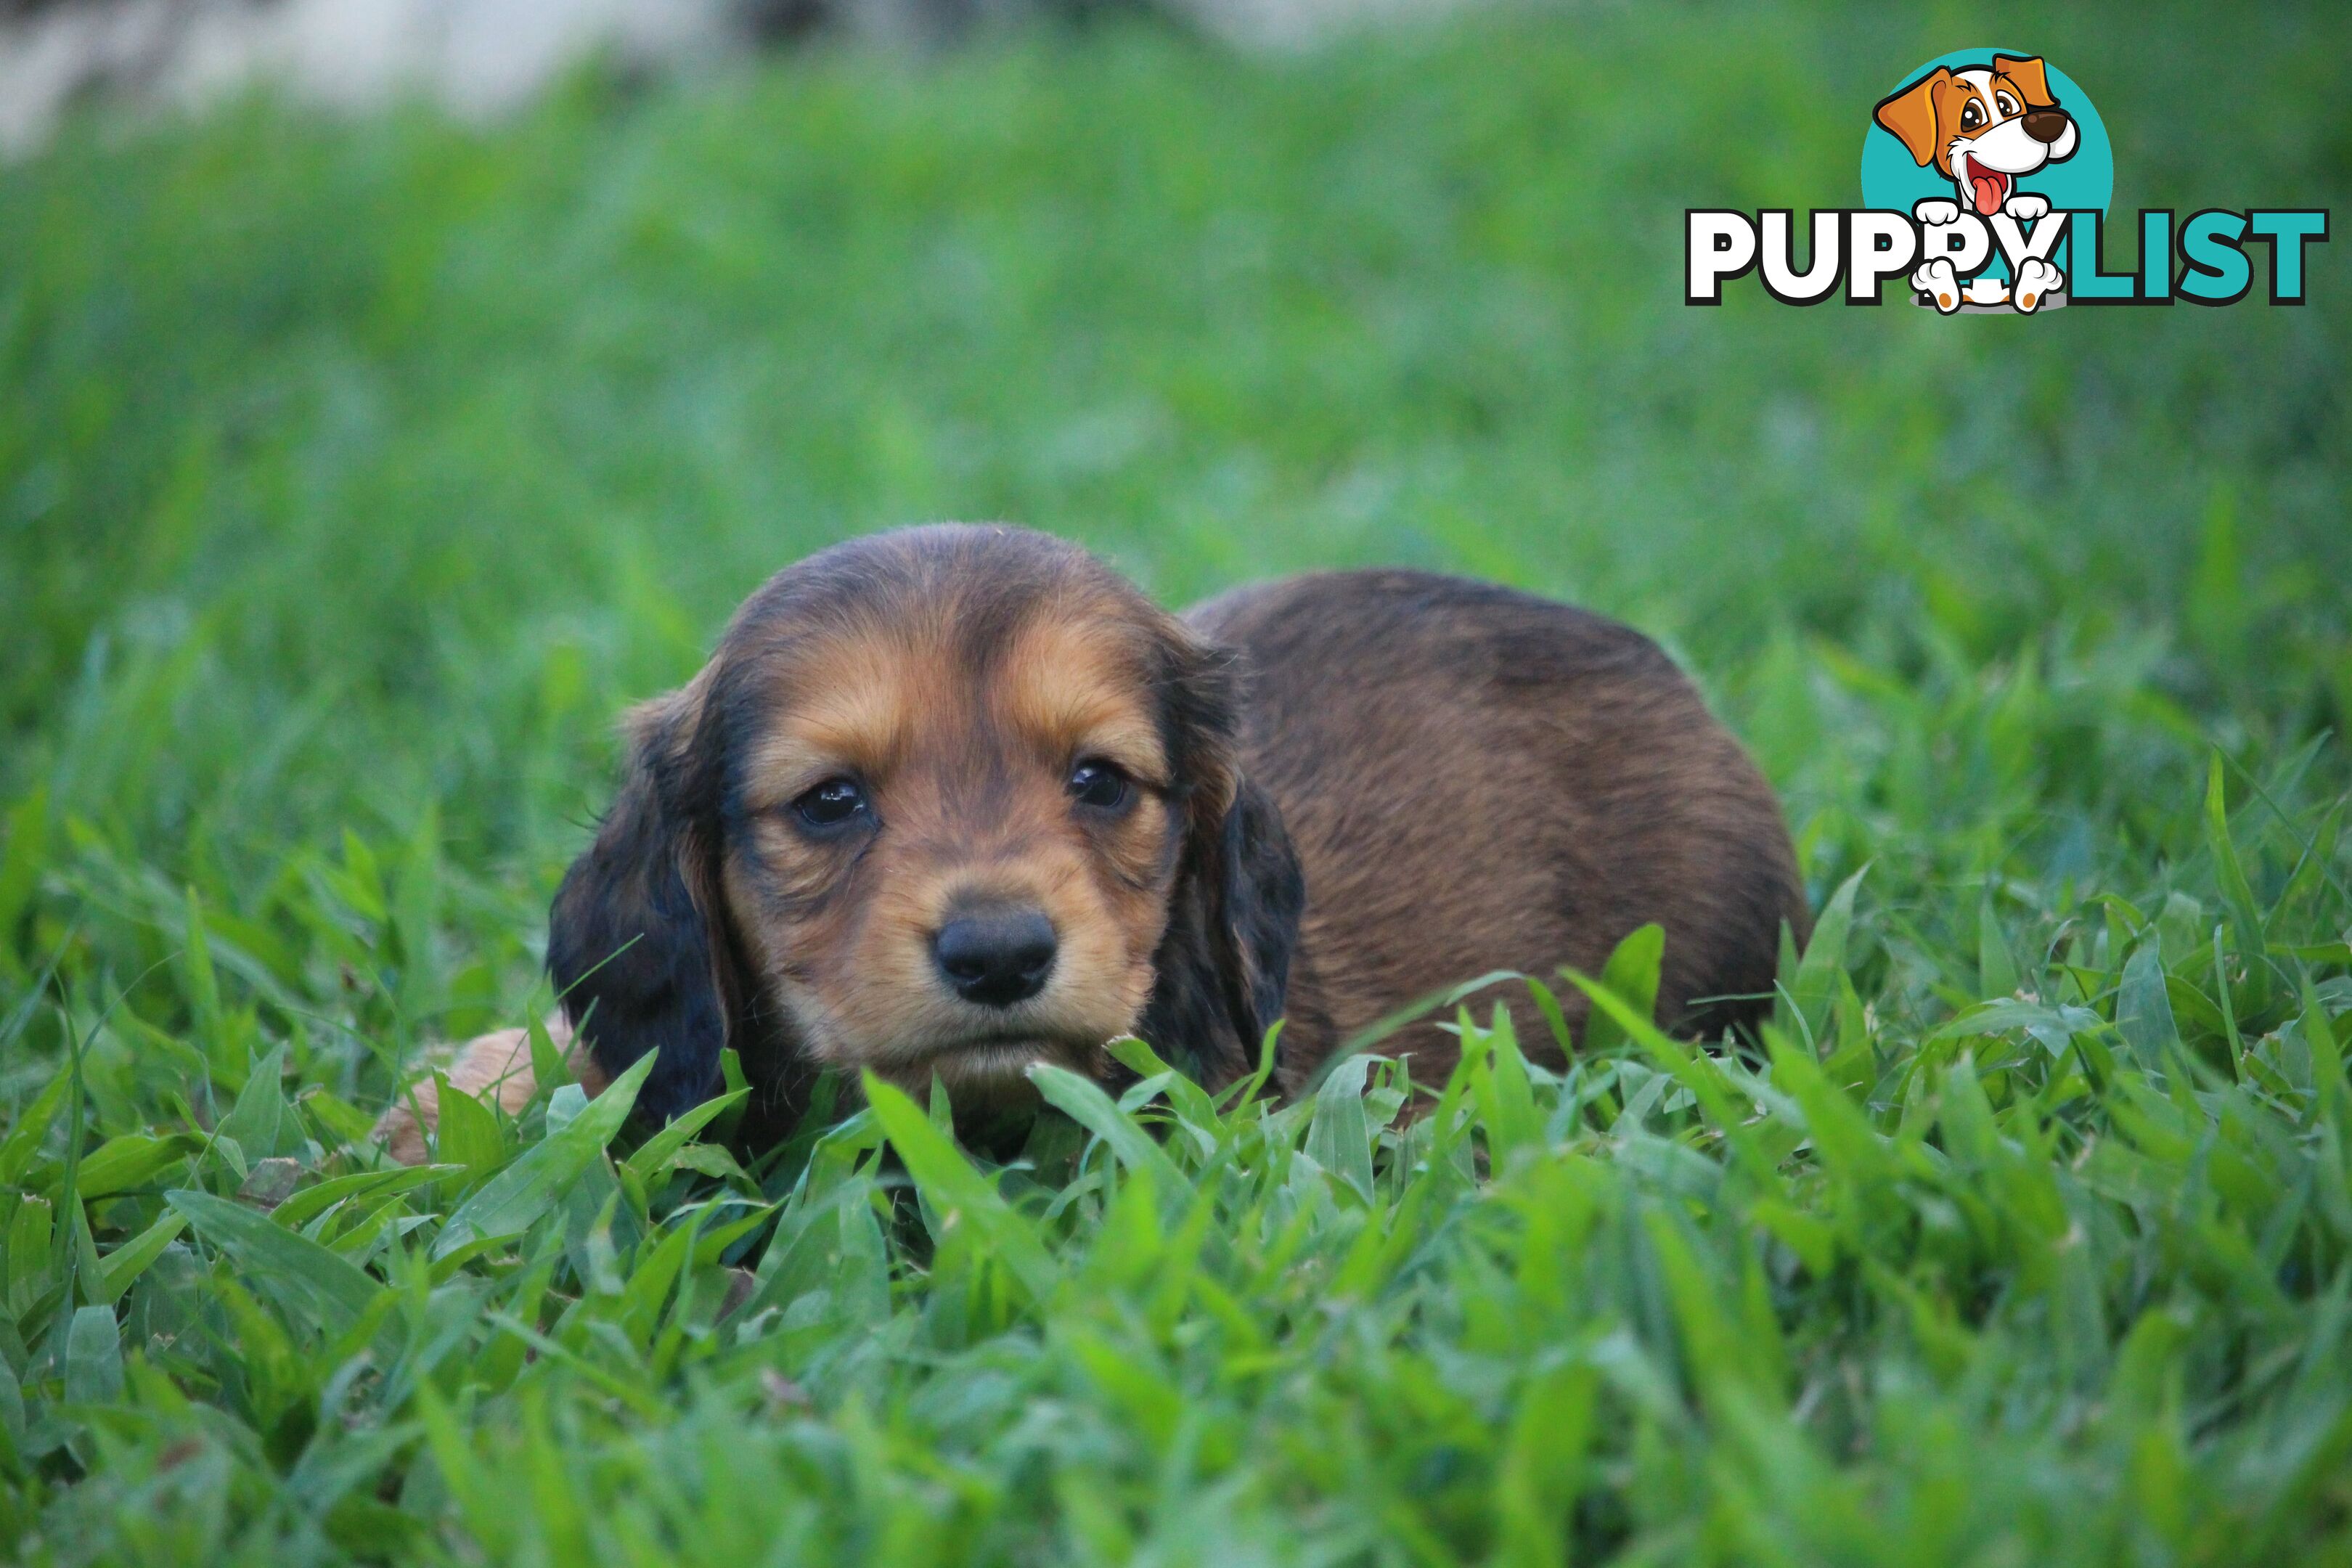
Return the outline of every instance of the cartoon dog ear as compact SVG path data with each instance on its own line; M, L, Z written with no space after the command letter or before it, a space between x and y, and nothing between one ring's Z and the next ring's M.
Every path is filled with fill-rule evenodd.
M1950 71L1939 66L1921 80L1880 101L1874 111L1876 122L1899 139L1916 163L1925 167L1937 160L1939 134L1936 106L1936 93L1951 80Z
M1994 55L1990 67L1997 77L2006 77L2015 81L2022 90L2025 104L2029 109L2055 106L2056 100L2049 89L2044 61L2039 58L2023 58Z
M724 971L730 947L714 924L712 846L690 808L689 742L701 712L702 679L678 691L644 705L631 715L632 753L626 776L590 848L571 866L552 902L548 963L566 1015L587 1039L595 1063L609 1079L651 1049L660 1053L635 1101L638 1112L663 1122L718 1091L733 977Z
M1305 897L1304 876L1277 808L1266 794L1239 772L1236 758L1237 683L1230 654L1194 646L1186 662L1192 667L1169 685L1178 786L1188 793L1183 841L1167 929L1155 959L1156 983L1139 1032L1157 1047L1188 1060L1194 1076L1213 1084L1229 1081L1252 1068L1265 1034L1283 1014Z

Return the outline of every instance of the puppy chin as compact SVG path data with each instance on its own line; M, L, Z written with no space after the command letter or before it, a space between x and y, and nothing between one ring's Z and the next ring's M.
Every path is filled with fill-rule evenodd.
M865 1041L840 1028L808 1029L803 1020L811 1056L826 1065L853 1072L865 1068L919 1098L927 1093L934 1076L945 1086L958 1110L989 1105L1034 1104L1037 1094L1027 1074L1033 1067L1043 1063L1090 1074L1103 1061L1102 1044L1125 1031L1059 1030L1048 1025L1015 1022L944 1020L928 1029L895 1031L891 1036Z
M1091 1050L1065 1042L1046 1040L985 1040L951 1047L903 1065L877 1069L911 1093L926 1090L934 1073L944 1086L958 1110L1009 1109L1034 1104L1039 1096L1028 1073L1041 1063L1085 1072Z

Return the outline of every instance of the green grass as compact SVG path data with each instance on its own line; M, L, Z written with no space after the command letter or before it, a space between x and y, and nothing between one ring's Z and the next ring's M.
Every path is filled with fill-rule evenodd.
M2312 304L1940 321L1920 311L1679 304L1680 209L1850 202L1867 106L1919 58L1978 41L2039 48L2087 86L2117 140L2117 206L2352 205L2352 12L1965 5L1922 15L1669 6L1485 20L1253 64L1139 26L1005 40L919 65L822 52L704 85L638 90L589 77L514 125L470 132L418 110L341 126L257 101L176 130L85 121L0 191L0 1560L1004 1563L2273 1563L2352 1553L2352 855L2339 834L2352 777L2352 442L2342 240L2313 253ZM616 711L691 672L731 605L770 570L843 533L933 516L1005 516L1086 539L1172 602L1274 571L1379 560L1446 566L1570 595L1643 625L1682 655L1784 792L1823 924L1753 1059L1706 1054L1612 1015L1560 1075L1527 1065L1558 974L1463 1026L1468 1066L1413 1122L1386 1065L1294 1106L1053 1091L1070 1115L1011 1171L968 1163L917 1103L890 1096L746 1173L714 1121L630 1152L612 1099L452 1117L428 1175L379 1173L364 1130L425 1044L536 1015L545 898L611 784Z

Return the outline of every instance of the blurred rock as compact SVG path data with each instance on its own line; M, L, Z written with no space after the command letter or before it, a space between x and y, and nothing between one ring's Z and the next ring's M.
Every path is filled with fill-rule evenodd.
M1280 49L1304 46L1326 36L1351 28L1406 21L1459 8L1466 0L1171 0L1169 8L1231 43L1252 48Z
M190 108L257 82L276 83L317 104L362 110L411 91L433 96L461 114L487 115L518 105L563 70L599 52L623 71L665 69L716 61L767 44L833 29L890 45L924 45L950 39L982 23L1035 13L1068 17L1129 6L1153 6L1241 45L1286 47L1338 27L1441 10L1457 0L0 0L0 153L20 153L40 144L69 106L92 99L168 108Z
M68 105L95 97L175 107L193 106L256 81L277 81L313 102L362 109L411 90L430 93L463 113L488 113L515 105L567 67L601 49L622 66L667 66L718 56L749 42L756 28L735 0L0 0L0 150L21 152L39 142Z

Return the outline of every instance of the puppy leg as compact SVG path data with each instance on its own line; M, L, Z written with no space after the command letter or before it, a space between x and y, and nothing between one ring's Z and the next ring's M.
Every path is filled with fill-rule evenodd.
M538 1087L531 1063L527 1029L514 1028L485 1035L467 1043L443 1071L453 1089L478 1096L495 1086L497 1104L511 1116L530 1102ZM397 1163L418 1165L427 1159L426 1133L437 1125L438 1087L430 1075L408 1086L378 1123L373 1134ZM604 1079L586 1053L577 1048L568 1021L558 1012L545 1021L551 1038L564 1056L574 1077L592 1097L604 1088Z

